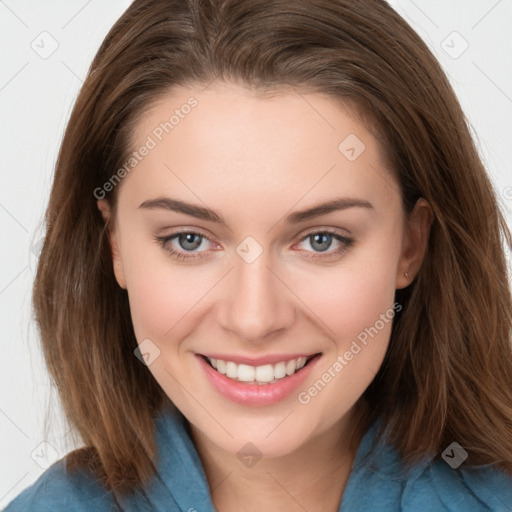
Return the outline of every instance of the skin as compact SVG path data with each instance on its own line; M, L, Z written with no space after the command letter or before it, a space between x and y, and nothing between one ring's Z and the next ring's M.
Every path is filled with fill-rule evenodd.
M307 390L350 346L354 339L393 306L395 290L409 285L421 267L432 219L431 206L421 198L408 219L402 209L399 185L383 164L377 140L342 107L324 94L299 94L286 88L272 98L257 96L255 92L233 83L213 83L205 89L191 87L173 90L146 112L132 135L133 149L140 147L155 127L193 96L199 103L118 185L118 205L110 232L114 272L119 285L128 290L133 325L138 342L149 338L161 353L147 368L191 424L191 434L206 472L214 504L218 511L337 511L356 451L347 441L353 430L354 405L372 380L383 361L390 338L391 321L307 404L299 403L296 392L274 405L252 406L233 403L212 388L193 354L218 352L256 357L267 354L324 353L315 370L298 391ZM352 207L288 226L281 220L288 214L337 197L356 197L370 202L374 208ZM144 201L167 196L210 208L226 219L228 226L161 209L138 208ZM208 237L194 250L197 257L188 261L176 261L154 237L176 233L188 227ZM350 134L355 134L367 148L352 162L337 149L338 145ZM235 248L249 235L262 247L263 253L251 264L240 257ZM328 228L355 241L340 254L334 253L345 246L332 237L319 247L310 236ZM241 463L236 454L248 442L252 442L263 456L252 468ZM186 254L188 246L176 238L165 246ZM97 201L105 221L111 214L107 201Z

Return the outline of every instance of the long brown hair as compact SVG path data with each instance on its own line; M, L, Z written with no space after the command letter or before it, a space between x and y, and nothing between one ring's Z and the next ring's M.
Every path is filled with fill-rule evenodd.
M132 326L127 294L115 281L106 227L97 208L94 191L108 181L125 162L134 126L150 105L178 85L207 84L214 80L237 80L260 92L292 87L302 91L325 93L344 105L352 105L380 142L388 167L397 176L407 214L421 196L431 204L434 215L425 260L413 284L395 293L403 311L395 316L389 349L378 373L358 402L365 424L379 416L407 465L430 453L438 455L455 439L469 454L467 465L493 464L512 474L512 402L511 299L503 243L511 247L511 237L494 190L471 137L467 120L442 69L424 42L384 0L135 0L115 24L98 50L74 107L59 153L46 219L47 234L40 257L33 297L46 363L55 382L70 425L76 428L86 446L68 455L68 469L88 466L113 492L128 493L154 475L154 420L168 398L145 366L132 353L137 346ZM115 211L117 187L105 195Z

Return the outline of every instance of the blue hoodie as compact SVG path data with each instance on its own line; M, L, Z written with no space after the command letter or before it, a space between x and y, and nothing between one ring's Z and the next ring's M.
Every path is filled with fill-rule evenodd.
M405 472L398 453L388 444L374 445L375 435L380 421L376 421L366 432L361 440L339 508L339 512L485 512L512 512L512 478L491 466L472 472L460 466L455 470L443 460L424 462L416 465L412 471ZM211 500L207 479L197 451L185 427L186 420L180 412L172 409L165 409L156 420L157 445L159 450L158 472L141 492L125 497L117 504L110 492L84 470L67 475L65 458L59 460L44 472L35 483L23 491L6 507L5 512L112 512L119 510L130 512L150 511L159 512L216 512Z

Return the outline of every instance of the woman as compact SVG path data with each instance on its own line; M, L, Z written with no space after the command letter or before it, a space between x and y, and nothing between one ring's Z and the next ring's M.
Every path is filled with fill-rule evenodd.
M136 0L113 27L95 58L74 109L61 148L47 214L47 232L34 287L34 303L47 365L58 387L66 415L86 444L49 468L36 483L15 499L5 510L214 510L451 511L510 510L512 499L512 407L511 299L502 242L511 245L510 234L456 98L441 68L420 38L384 1L304 0L293 2Z

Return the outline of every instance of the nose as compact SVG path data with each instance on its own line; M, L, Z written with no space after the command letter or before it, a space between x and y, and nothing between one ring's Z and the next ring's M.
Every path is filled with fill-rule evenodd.
M271 265L270 259L264 251L256 261L249 263L238 257L235 263L235 267L230 273L226 290L226 298L219 313L221 326L226 330L231 332L239 339L254 342L266 342L270 337L284 332L293 324L296 314L295 294L288 288L288 284Z

